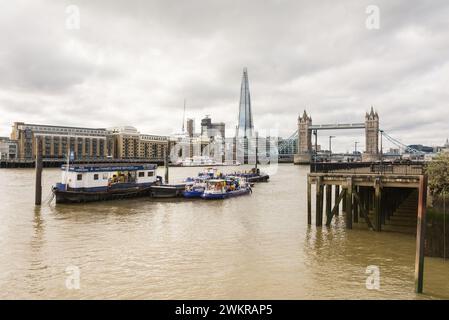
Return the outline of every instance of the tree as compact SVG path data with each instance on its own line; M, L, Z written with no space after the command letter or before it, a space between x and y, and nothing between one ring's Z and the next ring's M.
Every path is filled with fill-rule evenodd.
M427 165L426 172L428 176L428 183L431 194L437 196L442 194L444 190L445 191L449 190L449 153L441 153L432 161Z

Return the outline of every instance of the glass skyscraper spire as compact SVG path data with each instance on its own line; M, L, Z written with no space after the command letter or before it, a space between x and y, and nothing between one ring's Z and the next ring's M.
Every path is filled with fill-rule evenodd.
M244 68L243 73L241 87L240 99L239 110L239 117L237 129L237 137L248 137L246 138L252 137L253 133L253 121L251 107L251 101L249 87L248 75L247 68Z

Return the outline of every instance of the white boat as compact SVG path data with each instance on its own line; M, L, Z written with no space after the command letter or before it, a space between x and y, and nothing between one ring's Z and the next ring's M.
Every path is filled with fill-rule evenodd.
M233 161L227 160L224 162L220 162L216 161L208 156L195 156L182 159L181 159L175 163L176 166L189 167L211 166L237 166L241 164L237 161Z
M118 199L151 195L152 191L152 187L162 180L156 176L156 170L157 166L152 164L71 164L61 166L61 182L56 184L53 188L53 192L56 197L56 203L62 203L83 202Z
M208 200L223 199L239 196L247 194L252 193L252 190L250 186L245 180L238 177L228 177L225 179L211 179L206 182L206 187L204 191L201 195L201 198Z

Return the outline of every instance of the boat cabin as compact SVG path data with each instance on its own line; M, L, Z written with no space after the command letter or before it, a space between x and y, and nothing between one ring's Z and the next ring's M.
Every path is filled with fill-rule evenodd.
M207 181L207 190L211 192L225 192L226 182L226 180L220 179L212 179Z
M153 164L102 164L72 164L68 166L66 165L61 166L62 176L61 183L57 183L57 188L61 190L74 189L90 190L94 191L101 190L106 190L110 188L140 186L151 185L155 183L157 179L156 173L157 165Z

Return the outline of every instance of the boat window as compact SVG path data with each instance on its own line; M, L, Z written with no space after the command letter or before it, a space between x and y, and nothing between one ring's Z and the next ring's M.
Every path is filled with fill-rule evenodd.
M144 177L145 175L145 173L143 172L139 172L139 177Z
M107 180L108 178L108 174L107 173L103 173L103 180Z
M77 180L80 181L82 180L82 174L77 174Z
M94 180L98 180L99 179L99 175L98 174L94 174Z
M148 173L148 177L154 176L154 172L153 171L149 171Z

